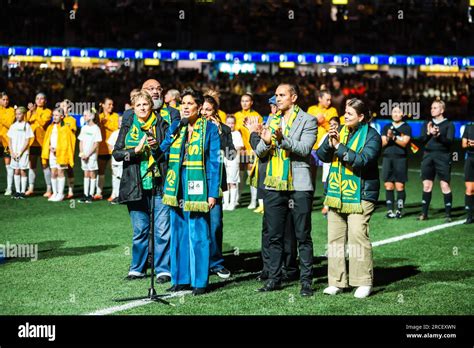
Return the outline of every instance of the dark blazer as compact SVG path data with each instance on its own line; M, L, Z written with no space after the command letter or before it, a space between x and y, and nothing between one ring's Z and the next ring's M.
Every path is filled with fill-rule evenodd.
M317 151L317 155L320 160L326 163L331 163L335 154L343 165L347 165L351 166L353 173L361 178L361 199L373 202L378 200L380 185L378 165L378 159L381 153L381 138L375 129L369 126L365 144L361 152L357 153L350 149L344 144L340 144L337 151L329 145L329 137L326 138Z
M119 195L118 199L120 203L124 203L128 202L141 200L142 196L142 182L140 172L140 156L135 153L134 149L125 149L125 138L133 122L133 115L123 119L119 134L112 154L115 160L123 162L123 171L120 183ZM161 177L157 179L157 186L159 194L163 191L164 181L163 179L166 175L168 166L167 157L162 155L162 151L159 149L153 152L153 155L157 161ZM166 137L170 126L161 117L157 117L157 122L155 126L155 133L158 144L162 144ZM172 129L179 124L179 119L174 119Z

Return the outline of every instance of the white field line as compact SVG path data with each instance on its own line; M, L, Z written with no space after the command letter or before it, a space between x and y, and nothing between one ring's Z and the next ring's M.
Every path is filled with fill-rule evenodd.
M118 306L110 307L86 314L87 315L95 315L99 316L104 315L108 315L113 313L130 309L148 304L154 302L147 299L143 299L139 300L135 300L126 304ZM191 293L191 291L180 291L161 297L161 298L165 300L171 298L182 296L186 295ZM170 304L173 306L175 304Z
M373 247L394 243L399 241L416 237L458 225L463 224L464 220L447 223L430 227L414 232L378 241L372 243ZM144 300L138 300L119 306L110 307L106 308L90 313L85 315L107 315L121 311L146 305L153 302L146 299ZM173 294L162 297L164 299L172 298L174 297L183 296L192 292L190 291L181 291Z

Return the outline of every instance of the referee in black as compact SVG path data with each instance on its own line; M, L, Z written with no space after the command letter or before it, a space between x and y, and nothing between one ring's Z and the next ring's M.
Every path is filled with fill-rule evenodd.
M464 165L465 183L466 188L465 195L465 208L467 211L467 218L464 224L469 224L473 223L474 196L474 124L470 123L465 127L462 138L462 147L466 150L465 167Z
M451 147L454 140L454 124L444 117L445 107L445 103L441 100L435 100L431 106L431 120L423 124L422 131L421 141L424 146L424 151L421 166L421 176L423 183L422 208L422 213L417 220L424 220L428 219L428 211L432 195L433 182L436 175L440 181L440 185L444 198L446 216L445 217L445 222L451 222L452 193L450 185L450 181L452 161Z
M407 147L410 142L412 133L411 128L407 123L403 122L403 111L397 106L392 109L392 122L388 124L383 128L382 133L383 158L382 165L382 177L386 192L387 218L401 218L404 205L406 199L405 184L408 180L407 170L408 172L407 158L408 154ZM397 208L394 213L394 205L395 199L394 188L397 192Z

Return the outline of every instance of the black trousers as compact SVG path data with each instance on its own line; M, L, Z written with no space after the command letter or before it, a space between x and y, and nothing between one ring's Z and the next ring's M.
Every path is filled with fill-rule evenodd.
M287 225L285 231L283 253L283 264L282 269L284 277L294 278L298 276L299 273L297 261L297 246L292 217L291 213L288 213L287 220ZM263 265L262 274L268 279L269 271L270 256L269 247L269 236L265 214L262 220L262 237L261 244L262 246L261 253ZM265 192L263 193L261 199L264 199Z
M300 276L301 282L312 282L313 248L311 233L311 215L313 195L313 191L277 191L267 190L264 198L265 216L266 224L268 231L268 239L269 261L268 265L269 275L269 279L279 282L282 280L282 272L284 261L284 249L288 218L291 214L294 234L296 238L300 262Z

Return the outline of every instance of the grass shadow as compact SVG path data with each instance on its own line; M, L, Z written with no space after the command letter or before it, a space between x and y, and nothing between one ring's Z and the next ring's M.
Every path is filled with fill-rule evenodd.
M67 242L63 240L57 240L53 241L47 241L36 243L28 243L31 244L38 244L38 261L67 256L78 256L101 252L118 247L120 245L101 245L89 246L77 247L61 248ZM7 258L5 263L24 262L30 262L32 258L24 258L16 257L14 258Z

